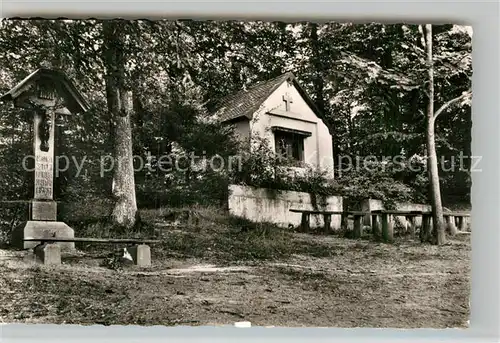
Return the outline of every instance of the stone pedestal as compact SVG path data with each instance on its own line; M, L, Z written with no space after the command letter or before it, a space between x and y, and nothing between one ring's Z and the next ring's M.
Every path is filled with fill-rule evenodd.
M61 251L60 247L56 244L46 244L44 245L40 245L36 247L34 252L36 257L38 261L43 263L44 265L53 266L61 264Z
M384 242L392 243L394 240L394 225L393 216L389 214L383 212L382 217L382 238Z
M359 237L360 239L363 234L363 227L362 222L363 216L361 215L354 215L354 221L353 234L353 238L358 239Z
M151 264L151 255L150 248L148 245L142 244L141 245L137 245L129 247L127 247L127 252L131 255L134 262L137 266L144 267L149 267Z
M372 233L375 239L378 240L381 238L381 234L380 221L379 215L375 214L372 214L371 217L372 229Z
M15 228L12 233L12 246L21 249L30 249L40 244L40 241L23 241L23 239L30 238L48 238L53 237L74 238L74 230L63 222L51 221L39 221L31 220ZM58 245L63 250L72 250L76 247L73 242L59 242L54 244Z
M445 215L444 217L446 225L446 229L450 236L455 236L457 232L457 228L455 224L455 220L454 216L449 215Z
M33 200L30 205L30 219L37 221L57 221L57 203L54 201L41 201Z
M415 237L416 227L416 220L415 216L407 216L407 220L408 226L407 226L410 237L413 238Z

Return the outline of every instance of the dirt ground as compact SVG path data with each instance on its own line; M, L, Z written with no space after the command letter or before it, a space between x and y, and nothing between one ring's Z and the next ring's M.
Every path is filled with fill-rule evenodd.
M239 321L250 321L252 326L428 328L466 327L469 315L468 301L470 288L470 235L460 235L441 248L406 239L390 245L368 241L294 233L294 239L308 244L312 243L324 246L332 252L329 257L314 257L304 254L294 254L283 260L237 263L211 264L207 259L165 256L152 250L153 264L151 268L141 270L134 266L128 266L122 270L112 270L99 266L107 251L80 252L63 256L63 265L56 268L48 268L36 263L31 253L11 250L0 250L0 318L6 323L50 323L122 325L231 325Z

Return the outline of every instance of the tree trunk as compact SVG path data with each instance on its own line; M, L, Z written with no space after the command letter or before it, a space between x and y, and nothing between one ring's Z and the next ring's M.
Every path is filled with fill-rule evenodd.
M111 128L114 150L113 159L114 163L113 168L112 194L116 201L111 216L114 224L127 228L132 228L136 222L137 210L133 162L131 123L132 101L132 94L124 88L124 54L122 46L121 28L120 21L103 21L104 51L104 60L106 68L106 88L108 108L112 123Z
M313 78L313 85L314 89L315 101L317 107L320 112L324 114L325 112L324 87L323 72L324 72L323 61L321 57L321 51L320 44L317 31L318 31L318 25L315 23L311 23L311 32L310 36L311 44L312 56Z
M63 196L66 190L67 186L67 176L68 174L66 170L62 169L69 166L62 164L64 165L59 165L59 174L54 177L54 198L59 201ZM55 125L54 133L56 142L54 145L54 153L56 160L60 156L64 155L65 151L64 133L64 129L62 127ZM58 162L63 163L62 160Z
M445 237L443 213L439 180L438 162L437 158L435 142L434 109L434 72L433 65L432 42L432 24L427 24L425 28L428 71L428 95L429 99L427 113L427 130L426 134L427 138L427 144L428 158L427 162L429 179L431 192L431 202L433 213L433 235L433 243L440 245L445 243Z
M115 149L114 154L115 164L113 178L113 187L112 191L116 201L112 214L113 222L119 225L128 228L135 226L137 211L133 159L131 125L130 115L131 111L131 92L121 92L121 105L125 115L119 116L115 119Z

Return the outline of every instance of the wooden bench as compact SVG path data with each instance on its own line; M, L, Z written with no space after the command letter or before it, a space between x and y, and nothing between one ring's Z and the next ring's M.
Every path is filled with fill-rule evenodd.
M408 221L409 225L408 229L409 233L412 237L415 235L416 224L415 223L415 218L418 216L423 216L423 226L425 226L427 222L427 218L425 216L423 211L411 211L389 210L376 210L371 212L372 216L372 229L373 233L376 238L380 238L386 242L392 242L394 239L394 225L393 216L404 216L407 221ZM380 224L379 217L383 218L382 219Z
M386 242L392 242L394 239L394 227L393 216L404 216L409 224L408 231L411 236L415 237L416 225L415 217L422 216L422 228L420 231L420 238L422 239L431 232L432 226L432 211L412 211L390 210L376 210L371 212L359 211L330 211L312 210L290 209L289 211L295 213L301 213L301 230L307 233L310 229L310 215L322 215L324 219L324 226L323 230L325 234L331 231L331 215L341 215L341 224L342 228L346 228L348 218L354 218L353 238L361 238L363 231L362 218L367 215L372 215L372 232L376 239L380 239ZM465 231L465 225L464 218L470 216L470 213L456 212L447 212L443 214L445 220L447 229L453 236L457 231L455 220L458 217L458 231Z
M373 230L375 235L378 231L379 224L377 219L380 215L382 218L382 239L385 241L393 241L393 223L392 216L405 216L409 224L409 234L414 237L416 228L415 221L416 216L422 216L422 226L420 232L420 239L425 241L432 230L432 211L408 211L386 210L379 210L377 211L372 211L373 215L372 214ZM455 221L458 217L459 227L460 232L465 231L465 223L464 218L470 216L470 213L456 212L445 212L443 216L446 224L446 228L451 235L455 235L457 232L457 227Z
M325 211L309 210L291 209L288 211L295 213L301 213L301 223L300 227L302 232L309 232L310 228L310 218L311 214L323 215L324 223L324 232L329 232L331 228L331 215L342 214L342 212L334 211Z
M347 219L350 217L354 219L354 236L357 238L361 237L363 228L362 223L362 219L366 214L370 214L370 212L354 211L331 211L311 210L291 209L288 211L295 213L301 213L302 216L301 221L301 231L306 232L310 231L310 215L322 215L324 220L323 232L328 234L331 230L331 215L341 215L341 225L343 228L347 227Z
M470 217L470 213L462 212L447 212L449 213L444 213L445 220L448 222L450 227L454 224L458 230L459 232L464 233L466 232L466 227L465 218Z
M52 243L63 242L82 242L108 244L127 244L126 251L130 254L135 265L143 267L151 266L151 254L149 244L155 244L161 242L158 240L126 239L102 238L86 238L46 237L44 238L24 238L24 241L40 242L40 244L34 247L34 254L46 265L61 265L61 251L59 246Z

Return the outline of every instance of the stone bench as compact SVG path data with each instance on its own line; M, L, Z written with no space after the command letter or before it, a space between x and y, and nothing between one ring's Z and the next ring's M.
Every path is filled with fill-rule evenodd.
M59 245L52 243L63 242L83 242L90 243L113 244L128 244L126 250L131 256L135 265L142 267L147 267L151 265L151 254L149 245L161 242L157 240L123 239L101 238L79 238L51 237L49 238L25 238L24 241L39 242L41 243L34 248L34 254L42 261L44 265L61 265L61 250Z

